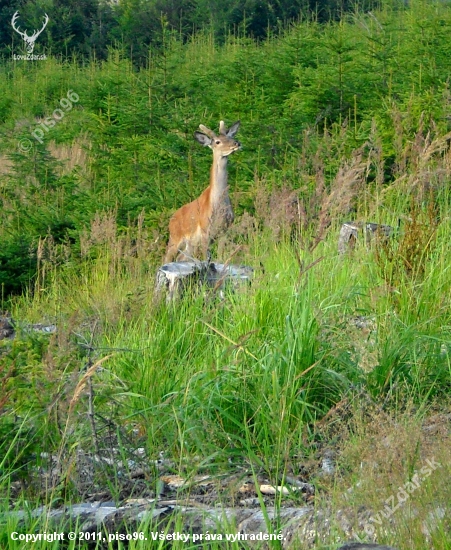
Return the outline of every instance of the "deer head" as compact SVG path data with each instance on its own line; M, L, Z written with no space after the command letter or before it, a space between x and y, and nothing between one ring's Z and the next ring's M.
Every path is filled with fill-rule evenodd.
M231 126L228 130L225 126L224 121L220 121L219 135L217 135L211 130L202 124L198 125L201 132L195 132L194 136L197 141L203 145L210 147L217 156L225 157L238 150L241 148L241 143L233 139L238 130L240 125L240 120Z
M33 34L29 37L26 31L21 31L17 25L16 27L16 22L19 16L19 12L17 10L12 17L11 24L14 30L21 36L25 43L26 47L27 53L32 54L34 49L35 42L37 38L45 28L49 20L48 14L45 14L43 26L40 30L34 30Z

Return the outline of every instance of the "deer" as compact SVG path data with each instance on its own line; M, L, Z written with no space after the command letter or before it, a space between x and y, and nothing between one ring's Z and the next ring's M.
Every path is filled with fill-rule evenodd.
M202 124L199 125L200 132L196 131L193 136L200 144L211 149L213 153L213 161L210 172L210 184L197 199L179 208L172 216L169 223L169 240L164 260L165 264L172 262L177 256L177 261L193 260L200 251L205 259L209 259L209 247L218 235L229 227L235 218L229 195L227 168L229 155L241 149L241 143L233 138L240 127L240 121L236 122L227 130L224 121L220 121L218 135Z
M26 47L27 53L32 54L34 49L35 42L37 38L42 32L45 28L49 20L48 14L45 14L43 26L40 30L34 30L33 34L29 37L26 31L21 31L19 27L15 25L20 13L17 10L12 17L11 24L14 30L21 36L25 43Z

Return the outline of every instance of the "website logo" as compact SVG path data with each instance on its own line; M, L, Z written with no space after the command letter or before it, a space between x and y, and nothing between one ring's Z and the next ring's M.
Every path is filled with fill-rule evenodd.
M14 30L21 36L25 43L26 47L27 55L13 55L13 58L16 59L37 60L46 59L46 55L33 55L33 52L36 40L45 28L49 20L49 16L45 13L43 25L40 30L34 30L32 34L29 36L26 31L21 31L17 23L19 17L19 13L17 10L12 17L11 24Z

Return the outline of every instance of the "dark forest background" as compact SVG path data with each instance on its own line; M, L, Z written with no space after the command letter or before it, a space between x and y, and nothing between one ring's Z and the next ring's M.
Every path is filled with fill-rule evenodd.
M19 10L21 28L31 34L33 30L41 27L44 13L48 14L49 22L44 32L45 40L40 41L46 44L52 55L84 57L93 55L98 59L106 59L109 47L116 47L121 44L136 64L145 64L150 48L162 49L165 33L172 31L185 40L197 31L208 28L219 42L224 41L230 33L239 34L261 40L285 27L291 22L309 18L321 23L340 19L345 13L378 9L381 5L380 0L278 0L271 2L256 0L235 0L231 2L221 2L214 0L124 0L120 2L106 2L102 0L46 0L39 2L5 0L0 3L0 55L9 56L21 39L11 28L11 17Z

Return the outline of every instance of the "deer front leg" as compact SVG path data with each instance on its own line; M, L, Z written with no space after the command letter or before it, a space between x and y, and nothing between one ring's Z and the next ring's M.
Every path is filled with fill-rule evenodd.
M164 258L164 262L165 264L173 262L178 250L177 244L170 239L168 244L166 253Z
M204 232L202 236L201 247L203 260L207 260L210 256L209 248L210 246L210 238L208 233Z

